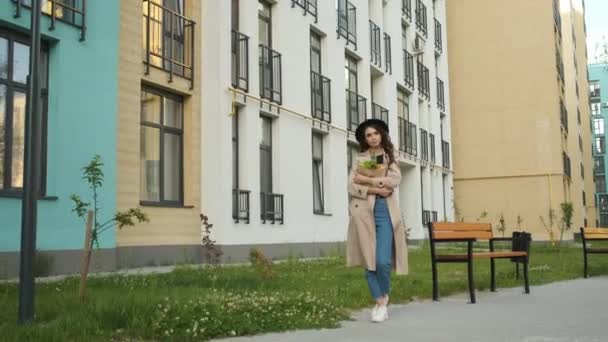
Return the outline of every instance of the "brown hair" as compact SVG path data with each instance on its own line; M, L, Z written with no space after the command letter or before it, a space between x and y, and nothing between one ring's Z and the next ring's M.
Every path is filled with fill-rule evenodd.
M389 165L395 162L394 150L394 146L387 131L383 129L380 125L371 124L371 125L367 127L371 127L375 129L380 133L381 137L381 146L384 150L389 159L388 162ZM360 151L363 152L367 151L370 148L364 136L364 137L360 142Z

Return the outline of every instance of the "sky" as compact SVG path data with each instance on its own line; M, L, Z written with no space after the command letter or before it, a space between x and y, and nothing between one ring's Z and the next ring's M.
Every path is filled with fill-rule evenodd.
M595 61L596 49L597 45L601 43L604 38L608 43L608 0L585 0L585 11L586 9L585 17L587 28L587 42L589 63L593 63Z

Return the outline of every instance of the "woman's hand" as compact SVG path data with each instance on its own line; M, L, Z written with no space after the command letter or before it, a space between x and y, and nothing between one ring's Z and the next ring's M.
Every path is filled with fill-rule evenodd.
M392 194L393 190L389 188L384 188L372 187L368 189L368 193L375 194L385 198L388 197Z

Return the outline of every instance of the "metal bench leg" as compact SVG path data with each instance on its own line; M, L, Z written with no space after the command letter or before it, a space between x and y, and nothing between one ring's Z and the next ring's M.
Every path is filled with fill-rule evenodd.
M493 258L489 261L491 261L491 290L492 292L496 292L496 288L495 269L495 261Z
M588 278L588 262L587 255L586 251L584 251L584 278Z
M432 292L434 302L439 300L438 283L437 270L437 266L435 262L432 262L432 288L433 286Z
M516 269L516 279L519 279L520 277L519 262L520 261L516 261L515 263Z
M524 277L525 289L525 293L528 294L530 293L529 282L528 270L529 262L527 256L524 261L524 266L523 264L524 270Z
M468 283L471 303L476 303L475 292L473 274L473 260L469 259L467 263L468 265Z

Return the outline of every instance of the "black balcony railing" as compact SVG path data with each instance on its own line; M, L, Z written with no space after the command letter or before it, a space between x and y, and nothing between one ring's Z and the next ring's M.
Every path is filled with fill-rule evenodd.
M424 226L427 226L431 221L431 212L428 210L423 210L422 213L422 222Z
M429 134L430 153L430 159L431 163L435 163L436 161L435 139L435 136L432 134Z
M416 125L408 121L404 118L398 118L399 138L399 150L410 154L416 156L417 154L417 129Z
M442 157L443 155L442 162L442 166L446 169L450 169L450 164L451 166L450 159L450 149L449 144L447 141L443 141L442 139Z
M412 6L411 1L413 0L402 0L402 15L409 21L411 21L412 17Z
M438 78L436 79L437 83L437 104L438 108L442 111L445 111L445 103L444 86L444 82L440 79Z
M261 219L263 224L269 221L273 224L277 223L284 224L284 195L280 194L268 193L261 192Z
M249 37L237 31L232 31L232 86L248 93L249 87L249 82L248 51Z
M260 44L259 47L259 58L260 80L260 96L265 99L281 104L282 102L282 69L281 54L267 46Z
M571 177L571 162L569 156L564 152L562 153L563 159L564 176Z
M442 53L443 46L442 37L442 26L440 22L436 19L434 19L435 28L434 33L435 33L434 40L436 52L441 53Z
M415 23L416 23L416 27L424 37L428 37L427 22L427 9L423 2L420 0L416 0L416 8L415 12L416 16Z
M413 55L406 50L405 49L403 50L404 56L404 81L405 85L409 87L412 91L414 88L414 60Z
M375 103L372 103L372 118L381 120L388 124L389 117L389 113L387 109Z
M380 27L370 20L369 22L370 38L370 59L371 63L377 65L375 66L382 67L381 48L382 41L381 38L381 32Z
M342 36L346 39L347 43L353 44L356 51L357 45L356 22L356 7L352 3L347 0L338 0L338 7L337 12L338 16L337 25L337 29L338 37Z
M599 85L598 87L591 90L590 93L590 97L593 98L600 98L600 90Z
M329 123L331 122L331 82L328 78L323 76L318 73L311 71L311 106L312 117Z
M292 0L292 8L296 6L296 5L302 8L303 10L303 15L306 15L307 13L311 14L314 18L316 23L318 20L318 11L317 0Z
M438 222L438 212L436 211L431 211L431 222Z
M238 189L233 189L233 209L232 216L236 223L243 221L248 224L250 223L250 191L246 190Z
M195 22L187 18L183 14L162 6L150 0L143 0L144 33L143 34L145 48L144 55L144 61L146 65L146 74L148 74L150 66L156 67L168 72L170 83L173 79L173 75L178 75L191 81L191 87L193 87L194 77L194 62Z
M599 156L594 158L594 174L605 174L605 165L604 158L603 156Z
M49 30L54 30L55 28L56 21L64 22L81 29L80 40L84 41L86 37L86 16L87 0L73 0L69 1L65 0L47 0L45 1L41 1L42 7L42 13L51 17L51 22ZM31 8L31 0L12 0L16 7L14 16L17 18L21 16L22 7Z
M429 156L428 137L428 132L425 130L421 128L420 131L421 152L421 159L427 161L429 160Z
M562 101L560 101L560 121L562 126L566 133L568 132L568 115L567 110Z
M420 61L417 61L417 66L418 86L418 90L421 97L427 100L430 100L430 86L429 73L429 69L423 65Z
M392 74L392 59L391 40L391 36L386 33L384 33L384 41L385 61L385 71L390 74Z
M366 107L366 98L355 93L349 90L346 90L347 121L348 126L348 130L352 131L354 132L359 124L365 120L367 116Z

